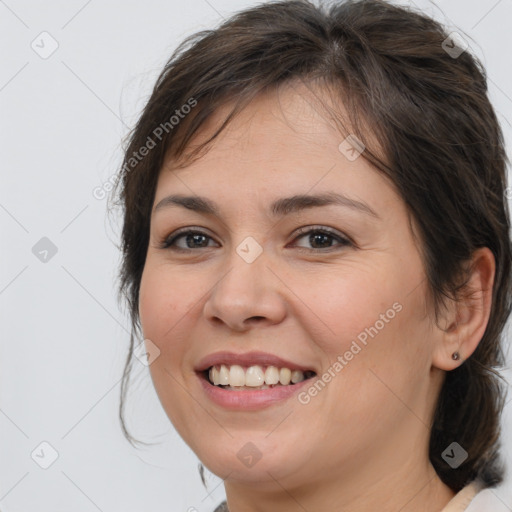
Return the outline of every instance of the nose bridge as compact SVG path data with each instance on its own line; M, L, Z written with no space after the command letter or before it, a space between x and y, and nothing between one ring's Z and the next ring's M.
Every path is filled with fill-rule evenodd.
M269 289L269 285L267 277L268 254L264 253L263 248L253 237L247 237L232 249L228 262L228 271L221 280L217 283L216 288L217 295L225 295L224 300L232 301L233 307L236 303L248 305L258 300L256 298Z
M252 237L246 237L242 242L235 247L229 259L230 275L230 284L240 288L243 293L244 289L248 295L252 295L257 294L269 284L266 281L267 266L269 263L269 258L268 251L264 252L263 247Z
M245 329L248 319L265 319L272 323L279 321L285 313L284 301L278 289L279 281L267 267L270 263L268 255L261 245L252 237L245 237L234 249L227 260L227 270L214 286L205 305L205 314L209 319L216 318L221 320L234 329Z

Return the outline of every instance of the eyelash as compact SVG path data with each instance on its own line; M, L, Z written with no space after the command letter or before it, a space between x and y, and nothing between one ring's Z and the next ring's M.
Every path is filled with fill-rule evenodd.
M355 245L348 237L343 236L332 230L326 227L313 227L309 226L298 229L294 242L297 238L301 238L307 235L316 234L322 234L337 240L339 244L338 248L350 246L354 247ZM177 240L188 235L201 235L211 239L211 237L202 231L194 229L186 228L186 230L176 232L162 240L159 246L162 249L169 249L174 251L188 253L197 250L193 248L181 248L174 245ZM299 252L307 252L311 253L318 252L330 252L337 247L335 246L331 246L326 248L311 248L298 247ZM204 250L210 247L203 247Z

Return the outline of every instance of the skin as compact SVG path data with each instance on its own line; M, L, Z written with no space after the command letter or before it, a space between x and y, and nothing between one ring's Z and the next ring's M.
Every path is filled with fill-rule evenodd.
M156 345L161 353L149 367L161 404L177 430L207 468L224 479L230 512L327 510L332 511L440 511L454 494L437 476L428 459L429 426L444 374L462 363L450 357L458 349L463 359L469 357L482 337L488 318L494 271L493 255L485 248L475 252L475 269L470 283L475 293L474 303L449 304L437 326L427 306L427 286L420 251L413 236L404 202L385 178L362 157L350 162L337 148L344 138L328 120L306 88L296 85L257 97L223 132L204 156L182 169L168 157L160 173L154 204L170 194L202 195L219 204L220 216L199 213L180 206L170 206L152 214L149 246L141 283L139 310L144 337ZM305 405L293 398L258 411L227 411L206 398L194 369L202 357L221 350L240 352L259 350L314 368L319 376L350 348L352 341L397 303L403 307L322 390ZM310 208L274 219L267 210L271 202L285 195L339 192L368 205L379 216L337 205ZM187 253L160 246L177 229L189 226L201 230L207 237L189 241ZM355 244L342 244L334 237L325 239L295 234L303 226L328 227ZM253 263L247 263L235 250L248 235L254 238L264 251ZM247 442L254 443L262 457L253 467L246 467L236 455ZM190 147L206 138L227 113L221 108L192 142ZM187 248L186 236L175 242Z

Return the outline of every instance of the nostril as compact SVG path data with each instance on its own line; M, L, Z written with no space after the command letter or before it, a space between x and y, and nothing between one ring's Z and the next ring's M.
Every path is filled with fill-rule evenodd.
M265 317L261 316L254 316L249 318L245 321L248 322L256 321L258 322L265 319Z

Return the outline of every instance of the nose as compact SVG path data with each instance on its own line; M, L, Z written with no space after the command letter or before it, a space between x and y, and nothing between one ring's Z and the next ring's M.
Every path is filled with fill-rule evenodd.
M286 300L282 293L284 287L274 271L270 268L268 260L263 252L253 263L248 263L234 251L229 261L226 270L214 286L204 306L204 314L208 321L219 324L223 324L233 330L241 332L247 330L256 325L272 325L283 321L286 315Z

